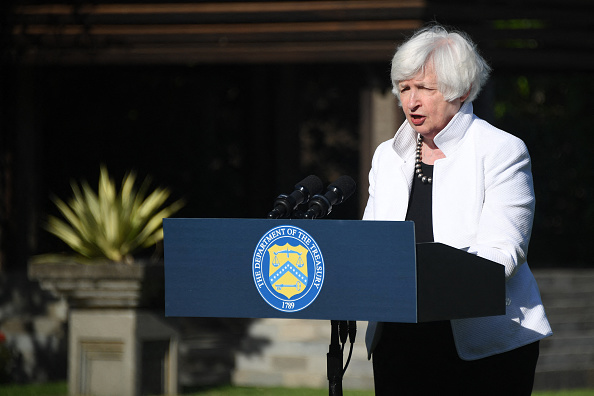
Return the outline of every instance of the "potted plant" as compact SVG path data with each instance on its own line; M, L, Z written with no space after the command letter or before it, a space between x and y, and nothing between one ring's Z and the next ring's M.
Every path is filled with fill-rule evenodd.
M97 193L84 181L71 183L73 195L67 202L57 197L51 198L63 217L49 216L45 228L64 242L73 250L71 254L46 254L33 257L29 266L29 276L40 281L42 287L66 298L71 306L82 307L132 307L140 304L148 294L144 282L152 268L150 260L135 260L135 253L158 244L163 238L162 219L171 216L185 204L181 199L165 206L171 191L160 187L150 190L150 181L148 177L137 189L135 172L125 174L118 192L115 182L110 177L104 164L100 168L100 174Z
M135 252L154 246L163 239L162 220L179 210L184 205L181 200L165 205L171 193L165 188L150 189L150 182L147 178L137 189L135 185L136 177L133 172L126 174L118 191L105 166L101 166L97 193L86 182L72 183L73 197L66 202L56 197L52 199L63 217L49 216L46 229L66 243L74 252L64 255L48 254L32 258L29 267L29 277L38 280L42 288L66 299L70 309L68 323L68 386L70 395L93 394L98 396L116 394L139 396L143 394L177 394L177 359L178 332L165 319L160 311L164 304L163 265L135 259Z

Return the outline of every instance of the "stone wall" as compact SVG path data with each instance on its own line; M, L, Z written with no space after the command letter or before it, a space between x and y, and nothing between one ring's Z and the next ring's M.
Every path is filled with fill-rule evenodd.
M573 269L564 270L556 269L534 271L538 283L545 308L554 333L552 337L546 339L541 342L541 352L537 368L537 375L535 381L535 389L551 389L594 388L594 270L588 269L581 270Z
M535 388L540 390L551 389L594 388L594 270L552 270L534 270L554 336L541 341L541 352L535 380ZM264 319L256 322L251 326L247 340L256 340L265 345L261 353L246 353L238 351L236 361L237 368L234 372L233 382L238 385L327 387L326 368L326 355L330 341L330 321L320 321ZM364 345L365 323L359 321L357 338L352 359L343 382L344 389L374 389L371 364L367 359Z
M179 379L181 391L203 386L232 382L238 385L327 387L326 362L331 330L329 321L224 319L200 318L167 318L168 323L180 330ZM541 351L535 384L536 389L594 388L594 270L570 270L552 269L534 271L541 290L542 297L555 334L541 343ZM25 273L0 275L0 329L7 337L6 343L14 353L14 358L10 382L21 382L65 380L67 375L67 326L68 308L64 301L54 298L39 288L38 283L29 281ZM343 382L345 389L373 389L371 365L367 360L364 345L365 322L358 322L358 332L352 359Z
M249 337L242 347L249 349L249 343L254 341L267 344L261 353L250 353L238 352L233 380L234 384L248 386L267 386L323 388L328 386L326 363L326 354L330 345L331 326L330 321L318 320L282 319L262 319L254 323L250 328ZM357 335L351 360L342 384L345 389L373 389L373 381L371 363L367 359L364 341L367 322L357 322ZM348 343L343 354L345 363L348 355Z
M18 383L66 380L67 371L67 324L68 308L65 301L54 298L40 289L38 283L29 280L25 271L6 274L0 274L0 330L6 337L3 347L8 349L10 353L10 359L5 366L0 368L3 373L0 377L0 381Z
M6 348L10 353L9 361L5 363L4 354L0 353L0 383L22 383L56 381L66 381L68 377L68 340L69 336L68 321L71 311L65 298L59 298L40 288L40 282L30 280L25 271L0 274L0 331L7 339L0 343L0 348ZM158 304L152 304L156 314L161 316L163 322L180 332L178 378L181 391L202 387L230 383L232 372L235 366L235 352L246 335L250 319L203 318L165 318L162 311L163 301ZM99 295L91 287L87 293L90 297ZM263 347L252 342L256 351Z

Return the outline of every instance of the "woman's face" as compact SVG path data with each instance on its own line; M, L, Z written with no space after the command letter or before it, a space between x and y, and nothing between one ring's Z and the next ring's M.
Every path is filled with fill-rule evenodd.
M419 133L425 138L432 139L445 127L458 111L467 95L450 102L447 102L437 87L437 78L432 64L430 61L422 71L409 80L399 82L400 98L403 110L408 121L415 131Z

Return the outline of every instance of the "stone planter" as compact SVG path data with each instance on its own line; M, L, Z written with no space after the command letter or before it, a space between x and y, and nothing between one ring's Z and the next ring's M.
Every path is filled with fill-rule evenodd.
M66 261L57 263L33 263L29 264L28 272L29 278L40 282L41 287L56 296L65 298L71 308L163 308L163 263L157 264L134 263L130 264L105 262L96 264L83 265L72 261Z
M84 395L107 396L116 395L177 394L178 334L165 320L161 311L163 304L163 265L110 263L84 265L72 262L57 263L30 263L29 268L29 277L40 282L42 288L67 301L70 309L69 315L68 368L69 395Z

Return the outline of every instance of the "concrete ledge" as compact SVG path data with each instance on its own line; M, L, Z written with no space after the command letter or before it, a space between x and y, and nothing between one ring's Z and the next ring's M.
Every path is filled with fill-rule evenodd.
M57 297L63 297L67 300L70 307L81 308L133 308L143 305L145 299L155 298L154 294L160 294L159 289L163 289L163 268L162 264L134 263L130 264L107 262L95 264L83 264L66 261L62 263L58 262L45 263L39 262L29 264L28 273L30 279L39 281L41 287Z

